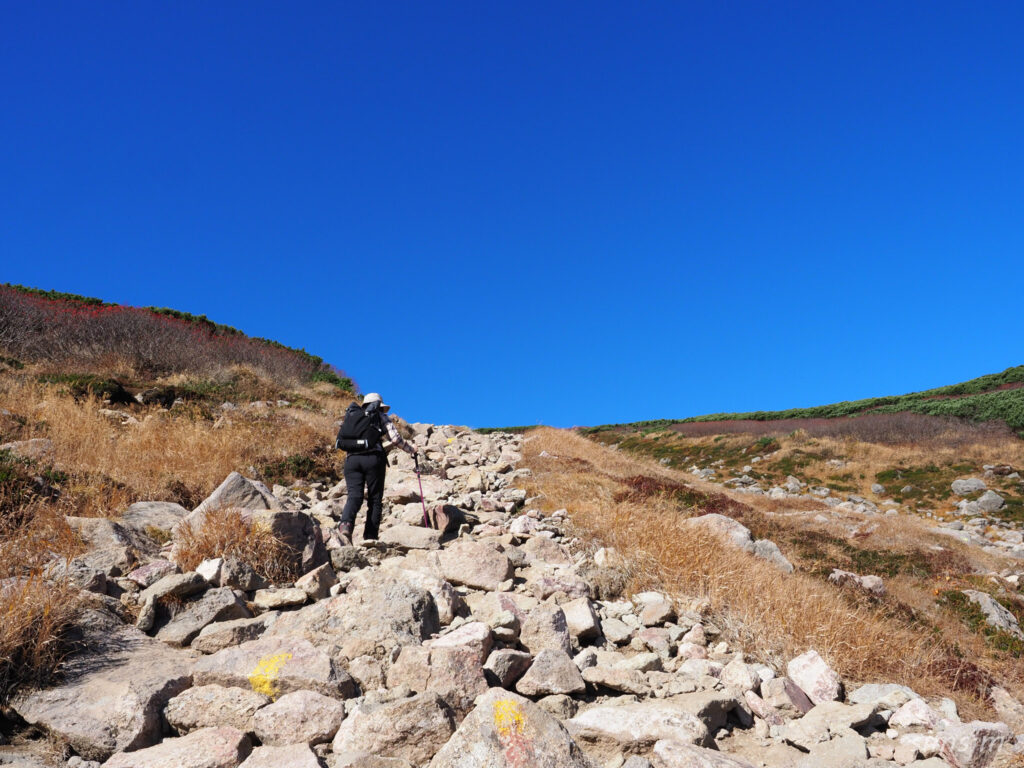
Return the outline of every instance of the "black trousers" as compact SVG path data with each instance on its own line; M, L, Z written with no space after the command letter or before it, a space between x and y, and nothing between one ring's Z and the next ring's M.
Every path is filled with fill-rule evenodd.
M386 454L382 451L376 451L372 453L347 455L344 466L344 477L347 488L347 500L340 523L354 528L355 519L364 499L364 485L368 501L368 508L364 526L363 539L374 539L378 537L382 514L383 497L387 464Z

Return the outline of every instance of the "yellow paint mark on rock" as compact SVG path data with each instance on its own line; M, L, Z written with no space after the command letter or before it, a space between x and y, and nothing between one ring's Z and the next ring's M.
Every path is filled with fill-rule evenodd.
M284 665L293 657L291 653L285 652L278 654L270 655L262 658L249 676L250 685L254 691L276 700L277 691L274 683Z
M525 717L518 703L512 700L496 700L493 705L493 716L495 727L501 740L506 742L516 736L522 735L525 725Z

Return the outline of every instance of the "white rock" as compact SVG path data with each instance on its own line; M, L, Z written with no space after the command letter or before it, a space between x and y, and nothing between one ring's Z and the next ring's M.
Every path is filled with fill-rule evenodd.
M320 768L320 763L316 755L308 745L302 744L292 744L285 746L267 746L257 747L238 768Z
M270 703L269 698L252 690L234 687L229 688L217 685L205 685L191 688L171 699L165 708L164 715L169 725L179 734L184 735L201 728L229 726L244 732L252 732L252 718L256 711Z
M578 640L585 641L590 640L601 634L601 626L600 621L589 598L582 597L562 604L561 608L565 616L570 635Z
M250 739L241 731L228 727L201 729L179 738L170 738L157 745L136 751L117 753L103 764L103 768L235 768L252 750Z
M937 713L920 698L915 698L902 705L892 716L889 721L890 728L905 728L917 726L928 728L934 728L941 716Z
M204 559L194 571L204 578L210 584L216 587L220 585L220 573L224 562L223 558Z
M692 743L704 743L708 736L708 729L702 721L680 706L667 702L649 700L641 703L618 705L598 705L582 712L567 722L566 726L573 736L584 741L600 744L613 744L630 751L650 749L658 740L669 739Z
M718 751L694 745L666 739L657 742L654 746L654 754L660 768L755 768L752 764L744 760L725 755Z
M827 664L816 651L812 650L790 661L787 667L788 677L802 689L814 704L838 700L842 693L842 684L840 678Z
M979 491L983 491L987 489L987 485L983 480L976 478L961 478L953 481L951 488L954 493L961 496L965 496L971 493Z
M308 690L300 690L281 696L278 700L256 712L253 718L253 725L256 734L264 745L277 746L302 743L312 745L328 742L333 738L345 716L344 705L336 699Z

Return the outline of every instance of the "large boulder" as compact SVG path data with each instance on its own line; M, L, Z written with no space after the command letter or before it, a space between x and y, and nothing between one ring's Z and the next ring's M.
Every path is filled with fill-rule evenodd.
M530 700L500 689L493 689L478 699L476 707L466 718L452 737L431 760L428 768L544 768L594 768L594 764L585 755L561 723Z
M1000 511L1005 505L1005 499L993 490L987 490L976 502L979 508L986 513L994 513Z
M217 651L259 638L277 619L281 614L276 611L271 611L252 618L246 618L227 621L218 621L203 628L198 635L191 641L191 648L206 654L216 653Z
M266 633L276 637L295 635L308 638L313 644L337 648L342 656L351 659L365 654L381 658L388 656L396 649L409 645L418 645L440 629L436 605L430 592L397 576L372 572L365 575L361 573L349 584L348 591L340 595L282 615Z
M489 626L482 622L467 622L456 629L438 638L426 641L423 645L433 648L467 648L473 650L482 664L487 658L493 645L493 634Z
M551 695L569 695L583 693L586 689L586 684L578 668L567 654L560 650L546 649L538 654L527 671L518 682L515 687L519 693L531 697L537 697Z
M1020 639L1024 639L1024 634L1014 614L1002 605L987 593L974 590L963 590L963 594L973 603L979 607L989 625L995 628L1006 632Z
M103 611L89 610L82 617L78 650L64 661L62 681L56 686L28 693L14 700L11 705L26 722L56 735L84 757L101 760L118 751L141 749L157 742L161 735L163 710L168 701L192 684L192 657L147 636L133 627L124 626L116 617Z
M292 744L284 746L258 746L238 768L320 768L321 764L316 755L308 745L302 744Z
M432 475L424 475L418 480L414 475L408 474L389 473L384 494L384 499L395 504L417 503L421 502L420 483L422 483L423 494L422 498L428 504L447 498L449 489L448 484L440 478Z
M403 759L418 765L425 763L448 741L455 729L455 715L437 693L427 692L412 697L374 706L365 703L359 706L345 719L334 738L332 747L335 754L350 752L371 754L379 757Z
M815 744L810 747L807 756L797 763L796 768L819 768L825 766L832 768L863 768L870 754L864 737L851 730ZM922 768L929 768L926 763Z
M165 576L141 591L137 597L140 604L161 599L167 597L184 599L208 589L209 584L202 576L194 572L172 573Z
M416 692L433 692L441 696L452 709L461 714L469 710L475 698L488 689L480 656L474 649L462 647L429 648L422 646L405 646L386 674L389 689L403 685Z
M791 660L787 666L788 677L805 693L812 703L819 704L829 701L834 701L841 698L843 689L841 680L838 675L822 658L816 651L812 650Z
M253 731L252 719L256 711L270 703L269 697L249 689L214 685L201 685L186 690L169 701L164 711L165 719L174 731L182 735L204 728L223 726L229 726L248 733Z
M1009 727L1005 724L975 721L966 724L950 723L938 733L940 744L940 754L953 768L987 768L1000 747L1012 737Z
M120 521L122 526L153 537L154 531L169 535L173 530L189 513L187 509L176 503L163 501L143 501L132 504L121 516Z
M767 539L762 539L754 542L752 553L757 557L774 565L783 572L792 573L795 569L791 562L785 557L776 543Z
M255 608L262 611L291 608L303 605L309 600L309 595L304 589L296 587L285 588L263 589L257 590L253 596L252 601Z
M490 542L457 541L437 554L444 578L451 583L488 591L497 591L501 584L512 577L514 569L507 555Z
M599 689L604 688L614 691L636 695L647 695L650 691L650 687L644 674L634 669L625 669L610 667L603 665L597 665L582 670L582 678L586 681Z
M509 687L531 666L532 658L528 653L511 649L500 649L492 652L486 661L484 667L485 673L491 675L493 682L502 687Z
M333 753L328 759L328 768L415 768L409 761L399 758L381 757L364 752L345 752L343 753Z
M658 768L755 768L752 764L743 760L724 755L720 752L702 747L673 740L663 740L656 743L654 747L654 765Z
M965 496L975 492L987 490L987 486L985 482L978 478L960 478L952 482L951 488L954 493L960 496Z
M590 599L586 597L581 597L563 604L561 607L565 616L570 635L580 641L592 640L601 634L601 623Z
M531 565L541 563L556 566L570 566L573 562L572 558L562 546L548 538L541 536L535 536L527 540L520 548L524 554L527 563Z
M224 686L249 688L273 699L290 692L307 689L329 696L344 698L355 695L355 683L344 668L326 651L316 647L304 638L292 636L265 636L261 638L221 650L197 661L194 668L194 680L197 685L215 684Z
M722 514L712 513L687 519L680 521L679 526L684 530L690 530L703 531L724 539L732 545L751 553L754 551L754 541L750 530L739 522Z
M761 687L761 693L767 705L783 713L797 716L805 714L813 708L814 704L800 687L787 677L773 678L764 682Z
M560 607L551 603L546 603L536 607L528 613L522 623L519 638L520 644L528 651L533 654L537 654L546 649L560 650L566 653L571 653L571 641L566 616Z
M228 476L207 499L200 503L189 517L189 522L201 519L201 514L208 511L231 508L253 510L279 509L280 505L271 492L261 483L246 478L237 472L231 472Z
M133 570L127 574L127 578L135 583L143 589L147 588L166 576L178 573L180 569L176 564L164 559L156 559L148 563Z
M437 573L406 569L396 565L391 565L392 562L399 563L401 559L395 558L391 560L385 560L380 570L389 572L396 577L429 592L433 598L438 614L439 623L443 626L449 625L456 616L468 613L465 602L452 584L445 580Z
M440 542L442 535L442 531L412 525L400 524L386 529L381 532L380 539L382 543L390 545L402 550L436 550L440 548Z
M881 709L895 710L912 699L920 697L909 687L897 684L867 684L859 687L848 694L848 701L853 704L872 704Z
M17 441L0 444L0 452L8 452L20 458L36 461L42 461L52 459L54 452L54 447L52 441L46 438L33 438L27 440Z
M804 750L813 750L816 745L852 734L853 730L868 724L873 718L875 711L875 704L857 704L849 705L835 701L828 701L818 704L800 719L794 720L782 728L781 735L788 742Z
M594 706L580 713L566 723L568 730L576 738L607 750L610 754L616 751L644 751L650 749L658 740L671 739L687 743L704 744L708 739L709 734L708 727L698 717L670 700L657 701L649 700L632 704Z
M89 566L102 571L108 576L120 576L126 574L136 567L145 556L155 556L160 548L150 537L105 518L81 517L67 516L65 519L70 528L81 538L87 551L77 559Z
M116 754L104 763L102 768L234 768L251 753L252 745L246 733L230 727L200 729L184 737L167 739L158 745L137 751Z
M309 690L300 690L281 696L278 700L256 712L253 718L253 724L256 735L264 745L278 746L302 743L313 745L328 742L333 738L345 716L344 704L337 700Z
M252 614L244 602L230 589L222 588L208 591L197 599L185 605L165 624L156 632L156 637L170 645L181 647L189 645L204 628L213 622L251 618Z

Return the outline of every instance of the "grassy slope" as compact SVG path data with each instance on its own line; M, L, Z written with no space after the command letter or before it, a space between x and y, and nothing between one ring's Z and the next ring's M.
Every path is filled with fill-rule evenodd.
M71 558L85 547L64 516L119 516L129 504L143 500L167 500L193 507L234 469L271 483L336 482L339 478L338 458L331 448L337 419L353 396L353 384L316 357L175 311L122 307L71 295L0 285L0 310L6 310L7 325L0 324L0 339L21 350L0 345L0 444L43 438L49 441L49 452L35 459L0 450L0 668L0 707L18 688L43 683L58 665L67 650L62 639L77 619L76 589L64 578L42 578L53 556ZM107 328L147 331L157 340L143 362L129 350L118 356L103 354L119 341L101 338ZM49 336L32 321L60 315L83 339L98 338L97 345L82 344L67 355L60 336ZM181 355L197 339L206 345L198 365ZM256 349L254 365L237 359L238 344ZM259 355L265 351L275 365L259 366Z
M1024 619L1024 600L1015 589L1003 589L986 574L1001 567L990 555L934 533L930 523L911 516L818 516L829 511L821 502L736 494L634 451L609 449L570 431L538 429L524 449L525 464L534 472L528 492L539 497L542 509L569 508L574 526L585 538L615 549L623 556L635 588L663 587L688 604L702 606L716 625L753 657L784 667L787 659L814 647L850 682L901 682L928 696L953 696L966 716L991 718L985 699L992 684L1003 684L1019 695L1024 689L1023 644L990 633L958 596L966 588L989 591ZM710 512L725 514L747 525L756 537L774 540L797 569L788 575L696 529L680 527L682 519ZM827 576L836 568L884 576L887 592L879 598L828 583ZM682 441L681 436L665 431L665 439ZM749 436L735 436L735 441L753 442Z
M904 395L863 399L807 408L739 413L717 413L675 420L659 420L595 427L595 430L624 428L655 429L681 423L745 420L765 421L806 418L835 418L855 416L867 413L893 413L908 412L929 415L961 418L977 422L1002 421L1019 434L1024 435L1024 366L1016 366L997 374L991 374L957 384Z
M48 315L56 317L69 313L74 313L76 324L83 326L96 325L98 334L104 334L106 329L98 327L97 317L101 314L109 319L111 314L124 315L126 323L131 323L131 315L148 317L153 322L145 330L165 334L158 343L165 343L176 336L187 340L183 343L194 343L197 337L186 335L188 330L199 332L204 339L222 344L225 350L233 343L246 343L293 358L302 374L303 383L325 382L349 393L355 393L355 383L321 358L301 349L292 348L270 339L249 336L236 328L211 321L205 316L162 307L136 307L106 302L97 298L7 283L0 285L0 302L13 300L18 296L34 298L42 315L33 318L37 323ZM25 360L0 354L0 367L22 368ZM40 335L36 329L23 329L21 334L11 333L10 338ZM8 321L26 323L26 317L14 313ZM56 362L44 354L43 359L35 362ZM99 365L109 362L100 355ZM7 349L0 352L15 353L16 349ZM47 349L45 342L40 348Z

